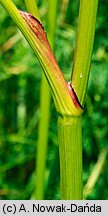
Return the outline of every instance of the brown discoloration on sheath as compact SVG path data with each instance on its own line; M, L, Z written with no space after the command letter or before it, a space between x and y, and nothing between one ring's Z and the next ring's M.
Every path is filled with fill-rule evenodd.
M19 11L23 18L25 20L29 27L35 35L38 40L39 44L40 42L41 47L43 47L44 51L44 56L46 53L49 57L50 58L51 56L51 60L56 62L57 63L56 59L53 53L47 38L47 36L42 25L39 20L38 21L35 17L28 13L27 12Z
M80 104L76 94L74 90L71 85L71 83L67 83L65 80L63 75L59 67L55 57L53 53L47 38L47 36L41 23L35 17L28 13L27 12L19 11L21 15L28 25L30 29L34 34L36 38L37 41L38 39L39 50L42 55L45 56L46 62L47 60L47 66L48 64L50 68L53 73L54 73L57 81L58 78L59 82L60 85L60 83L64 84L65 89L67 89L67 91L70 95L73 102L76 108L81 109L82 109L81 105Z
M67 84L69 91L70 94L73 102L74 104L77 108L81 108L83 111L83 108L80 103L78 98L70 82L67 83Z
M38 21L35 17L28 13L24 12L21 12L20 10L20 12L22 16L25 20L31 29L34 33L38 39L45 43L47 43L46 36L46 34L42 25L39 21L39 19Z

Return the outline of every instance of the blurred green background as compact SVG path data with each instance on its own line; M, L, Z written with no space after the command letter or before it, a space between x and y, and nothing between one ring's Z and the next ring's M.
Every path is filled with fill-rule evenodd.
M40 116L40 91L42 70L34 54L14 23L2 6L0 4L0 199L32 199L35 190L36 174L36 159L38 135L38 128ZM104 0L100 0L97 19L95 40L88 88L83 119L83 170L84 192L84 198L89 199L108 200L108 155L107 157L108 145L108 64L108 1ZM55 55L67 81L71 80L70 79L72 68L76 34L78 19L79 0L59 0L57 16L57 27L55 31L55 47L54 51ZM53 102L51 101L49 130L48 141L48 148L46 157L45 188L44 199L60 199L59 182L59 158L57 134L57 116ZM48 0L38 0L38 5L40 14L45 30L47 29L47 16ZM26 11L24 1L18 0L13 0L19 9Z

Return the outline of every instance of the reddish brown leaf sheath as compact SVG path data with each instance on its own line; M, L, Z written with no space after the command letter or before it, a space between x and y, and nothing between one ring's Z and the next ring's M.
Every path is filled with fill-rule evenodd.
M77 110L81 110L81 107L78 102L77 97L74 92L75 91L70 91L70 89L61 71L48 41L47 36L42 25L35 17L28 13L21 11L19 11L21 15L25 22L26 26L28 30L27 30L30 35L30 38L32 34L32 39L30 44L32 47L34 51L36 51L38 57L41 64L43 68L48 81L52 91L52 93L54 97L54 101L55 101L57 106L56 107L58 112L70 114L73 113L81 113Z

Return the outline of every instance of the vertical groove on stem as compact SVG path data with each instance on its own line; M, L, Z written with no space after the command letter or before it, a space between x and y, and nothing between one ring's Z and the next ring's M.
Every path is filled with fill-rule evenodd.
M61 194L61 198L64 200L79 200L83 199L83 193L82 174L82 116L76 117L78 116L74 116L72 117L67 117L65 118L59 117L58 122L58 135L59 141L60 161L60 180Z

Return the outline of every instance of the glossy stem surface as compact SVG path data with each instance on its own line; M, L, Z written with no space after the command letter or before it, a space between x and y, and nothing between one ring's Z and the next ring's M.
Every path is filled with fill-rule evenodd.
M61 194L61 198L64 200L82 200L83 198L83 193L82 174L82 116L76 117L78 116L74 116L70 118L64 117L66 118L59 117L58 122L58 134L59 144L60 164L60 182Z

